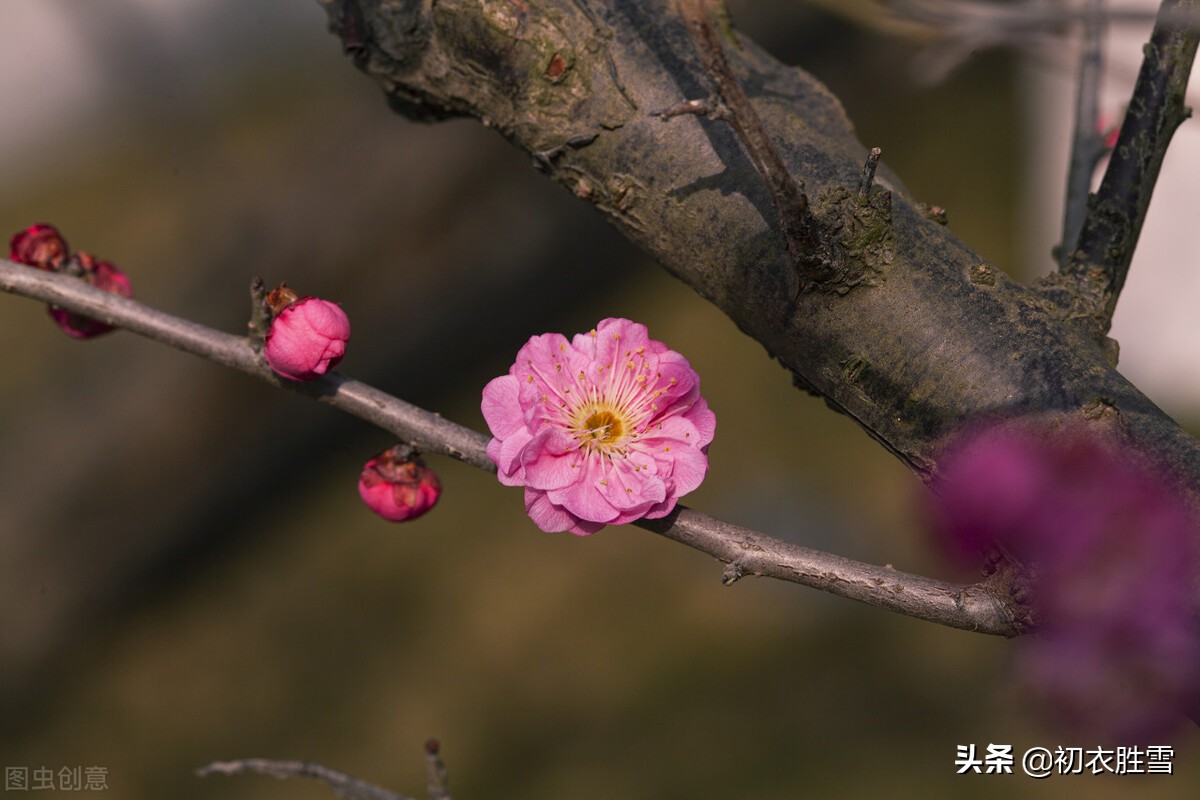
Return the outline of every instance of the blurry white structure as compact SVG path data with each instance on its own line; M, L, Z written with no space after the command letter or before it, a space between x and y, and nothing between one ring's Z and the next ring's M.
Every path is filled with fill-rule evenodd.
M98 139L128 124L131 111L152 119L166 112L185 113L190 105L199 105L207 92L238 80L239 70L251 69L289 52L293 56L307 46L336 51L337 44L326 31L325 13L315 1L261 0L249 4L236 0L104 0L100 3L72 0L2 0L0 8L0 108L4 108L4 124L0 128L0 197L7 197L47 170L69 168L73 155L95 149Z

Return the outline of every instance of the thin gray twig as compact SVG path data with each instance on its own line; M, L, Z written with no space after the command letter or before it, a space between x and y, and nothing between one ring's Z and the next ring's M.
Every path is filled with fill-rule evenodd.
M424 452L449 456L492 473L496 469L486 452L487 436L405 402L364 383L333 373L303 384L278 378L245 338L224 333L147 306L135 300L102 291L75 278L0 260L0 290L51 303L227 366L284 389L303 394L378 426ZM1003 636L1019 635L1029 626L1023 610L1002 585L991 582L969 585L948 583L856 561L797 545L718 520L681 506L662 520L639 520L636 525L710 555L729 565L723 576L727 585L746 575L770 577L793 582L950 627Z
M287 761L251 758L222 762L214 762L197 770L196 775L203 777L217 774L221 775L258 774L271 776L280 779L303 777L313 778L326 784L340 797L355 800L416 800L408 796L398 794L316 763L297 761Z

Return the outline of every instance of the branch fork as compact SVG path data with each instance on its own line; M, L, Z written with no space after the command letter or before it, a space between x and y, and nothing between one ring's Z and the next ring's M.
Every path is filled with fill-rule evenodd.
M1075 139L1059 272L1040 282L1038 287L1070 317L1087 318L1091 337L1104 345L1120 293L1123 288L1168 145L1176 129L1191 113L1185 104L1185 94L1200 37L1195 15L1200 13L1200 0L1163 0L1118 138L1098 191L1090 196L1086 192L1102 141L1097 142L1095 100L1100 60L1099 37L1102 29L1098 21L1099 0L1092 0L1081 63Z

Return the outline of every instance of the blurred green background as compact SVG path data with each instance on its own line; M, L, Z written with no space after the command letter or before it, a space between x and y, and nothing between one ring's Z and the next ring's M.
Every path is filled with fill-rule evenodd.
M438 509L418 522L392 526L367 512L354 489L362 462L394 442L361 422L122 332L82 344L60 335L37 303L0 297L7 371L0 384L0 755L4 766L104 766L113 798L329 798L320 784L252 776L198 779L192 771L212 760L251 757L311 759L411 795L423 795L423 741L441 739L456 798L790 798L831 795L1153 798L1195 796L1199 736L1191 729L1177 739L1176 777L955 776L955 745L1009 743L1017 749L1072 744L1036 723L1008 680L1008 642L922 624L795 586L748 579L725 589L718 562L635 528L610 528L588 539L540 533L524 516L520 494L461 464L434 458L446 489ZM959 579L933 557L920 529L918 482L852 424L798 391L758 345L627 244L598 215L534 172L528 159L473 121L417 126L390 113L376 88L343 57L316 2L7 1L3 6L8 133L0 143L0 218L10 233L38 220L57 224L73 245L118 263L144 302L231 332L244 329L252 275L342 302L355 328L343 371L480 430L479 392L532 333L585 331L606 315L632 317L690 359L719 418L709 478L688 505L779 537L911 571ZM1044 265L1018 265L1023 106L1013 57L982 53L937 87L918 87L908 68L918 49L796 1L730 3L739 26L784 60L814 71L842 98L866 145L876 145L917 198L948 208L953 229L989 260L1019 275Z

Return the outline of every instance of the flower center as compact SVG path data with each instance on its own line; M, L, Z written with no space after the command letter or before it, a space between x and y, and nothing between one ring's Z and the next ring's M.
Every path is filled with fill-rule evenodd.
M611 444L617 441L622 437L624 429L621 419L609 410L599 409L593 411L583 422L580 438L586 445L594 442L598 444Z

